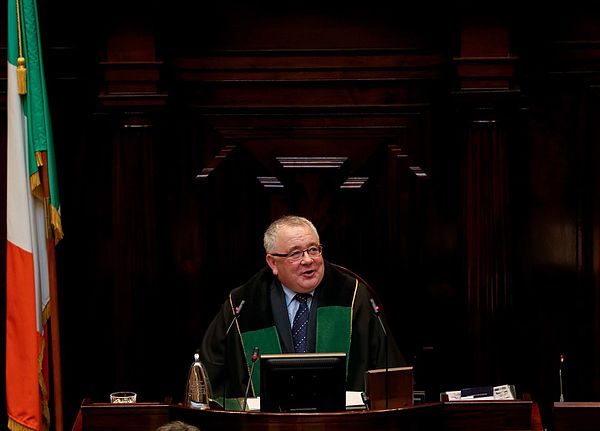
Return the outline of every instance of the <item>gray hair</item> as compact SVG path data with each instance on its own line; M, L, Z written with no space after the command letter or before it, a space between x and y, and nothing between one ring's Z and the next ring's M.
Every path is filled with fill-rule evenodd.
M303 217L291 215L287 215L276 220L268 227L264 234L264 246L266 253L270 253L274 251L276 245L277 237L282 227L293 227L297 226L308 227L313 232L319 242L319 235L317 230L311 221Z
M192 425L179 421L172 421L157 428L156 431L201 431L196 427Z

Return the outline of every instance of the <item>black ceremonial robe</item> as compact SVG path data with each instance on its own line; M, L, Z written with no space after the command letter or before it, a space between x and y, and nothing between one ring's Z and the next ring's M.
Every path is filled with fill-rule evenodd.
M293 353L292 336L283 291L280 283L268 267L264 267L243 285L234 289L208 328L202 343L200 356L209 376L214 398L223 398L223 385L227 380L227 398L243 397L248 380L253 346L259 346L260 354ZM367 288L356 279L346 275L325 261L325 273L323 279L314 292L309 319L309 333L308 340L309 352L345 352L347 356L347 390L364 391L364 374L367 369L385 368L385 338L378 322L374 317ZM389 340L388 353L389 367L404 366L405 362L390 331L386 328ZM259 396L260 365L256 362L249 396ZM235 308L243 299L245 302L237 322L234 323L227 337L225 333L233 318Z

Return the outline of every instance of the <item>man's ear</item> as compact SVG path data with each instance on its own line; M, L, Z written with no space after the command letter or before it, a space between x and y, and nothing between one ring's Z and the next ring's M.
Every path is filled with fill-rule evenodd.
M266 261L269 266L271 269L273 274L276 276L278 273L277 267L275 263L275 259L272 255L268 254L266 256Z

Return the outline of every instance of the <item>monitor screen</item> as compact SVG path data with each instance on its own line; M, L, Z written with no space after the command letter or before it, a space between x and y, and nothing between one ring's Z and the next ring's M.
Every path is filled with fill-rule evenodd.
M272 412L322 411L345 411L345 395L346 353L306 353L304 354L278 354L260 355L260 401L261 411Z

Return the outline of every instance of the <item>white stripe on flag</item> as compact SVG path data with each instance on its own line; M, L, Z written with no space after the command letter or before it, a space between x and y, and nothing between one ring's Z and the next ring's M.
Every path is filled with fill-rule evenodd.
M8 113L7 117L8 125L7 172L7 240L22 249L34 255L35 283L37 287L36 292L36 325L38 332L42 333L42 312L49 302L50 297L49 290L48 261L45 240L45 220L43 203L33 197L30 188L29 176L27 170L28 163L27 140L27 125L20 98L17 91L16 74L16 68L8 62L8 89L7 93L8 101Z

